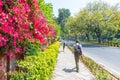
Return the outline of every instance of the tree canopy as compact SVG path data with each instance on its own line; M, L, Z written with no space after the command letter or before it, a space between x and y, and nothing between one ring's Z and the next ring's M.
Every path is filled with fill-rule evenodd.
M86 7L83 9L77 14L73 17L69 17L66 24L65 23L65 27L69 28L71 33L71 34L75 34L76 35L75 33L78 33L76 34L85 38L83 39L91 40L89 39L97 40L100 44L101 42L101 41L105 39L108 40L114 37L115 37L115 36L119 31L120 27L119 26L120 21L118 20L120 20L119 16L120 14L118 10L118 5L112 6L109 5L105 3L101 2L94 2L92 3L88 3Z
M66 29L64 27L67 21L67 19L71 14L69 9L61 8L58 10L59 15L58 13L57 23L61 26L61 33L62 35L60 36L64 36L65 32L66 34Z

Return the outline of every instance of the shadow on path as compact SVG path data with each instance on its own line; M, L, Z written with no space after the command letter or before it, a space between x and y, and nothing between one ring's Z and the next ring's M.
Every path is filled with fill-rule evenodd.
M59 50L59 53L64 52L62 49L60 52Z
M76 69L75 68L69 69L65 68L62 70L68 73L75 72L76 72Z

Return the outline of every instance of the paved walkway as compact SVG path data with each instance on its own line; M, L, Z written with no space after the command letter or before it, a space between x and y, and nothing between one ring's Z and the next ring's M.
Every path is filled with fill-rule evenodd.
M63 53L62 47L61 45L59 51L60 52L59 55L58 53L57 64L54 71L54 75L52 79L50 80L95 80L93 75L91 73L85 66L81 61L79 64L79 72L78 74L74 68L75 68L75 63L74 56L70 50L66 47L64 52Z

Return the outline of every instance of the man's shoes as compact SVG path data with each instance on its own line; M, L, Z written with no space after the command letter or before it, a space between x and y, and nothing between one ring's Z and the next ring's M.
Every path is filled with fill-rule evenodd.
M79 70L76 70L76 72L79 72Z

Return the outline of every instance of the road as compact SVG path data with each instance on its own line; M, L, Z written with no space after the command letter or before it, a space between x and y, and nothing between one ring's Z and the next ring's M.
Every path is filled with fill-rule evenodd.
M104 66L104 68L111 72L113 75L120 76L120 61L119 63L120 59L120 48L107 46L99 45L92 44L82 43L83 51L84 55L89 57L99 64L103 66ZM76 42L72 41L67 41L67 43L70 45L72 45Z

